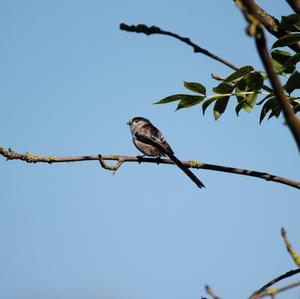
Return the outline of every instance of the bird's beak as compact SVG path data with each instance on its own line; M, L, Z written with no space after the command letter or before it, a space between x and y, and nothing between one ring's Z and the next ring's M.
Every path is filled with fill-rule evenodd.
M127 125L131 125L132 124L132 120L130 119L127 123Z

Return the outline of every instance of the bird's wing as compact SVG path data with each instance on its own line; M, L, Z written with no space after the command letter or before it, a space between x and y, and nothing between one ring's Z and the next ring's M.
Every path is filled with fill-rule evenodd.
M153 146L169 156L170 159L193 181L194 181L199 188L201 188L205 187L203 183L174 155L174 153L169 145L165 140L163 136L159 130L151 124L145 124L134 134L135 138L139 141Z
M167 143L162 134L158 129L151 124L144 124L134 135L137 140L150 145L154 146L162 151L167 154L174 154L174 153L169 144Z

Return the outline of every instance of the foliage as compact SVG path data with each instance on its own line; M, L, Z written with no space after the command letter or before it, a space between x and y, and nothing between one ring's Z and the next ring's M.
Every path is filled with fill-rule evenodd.
M218 81L218 84L212 89L213 95L207 95L205 86L197 82L184 82L184 87L196 95L186 94L175 94L162 99L154 104L162 104L179 101L176 110L191 107L202 103L202 110L204 115L209 106L214 103L213 110L213 115L216 120L220 118L225 111L231 98L236 98L236 104L235 109L237 117L242 109L249 113L257 106L261 106L260 123L268 114L268 120L274 116L277 118L281 115L281 107L271 88L267 86L268 78L264 72L257 70L251 66L247 65L236 70L225 78L212 74L212 78ZM300 89L300 72L297 71L296 66L300 59L300 53L293 54L289 51L285 51L279 48L292 46L294 44L300 42L300 16L296 14L292 14L288 16L283 16L279 25L279 29L288 33L277 39L272 46L271 53L273 65L278 75L280 75L285 83L283 87L290 102L296 114L300 110L300 97L291 94Z

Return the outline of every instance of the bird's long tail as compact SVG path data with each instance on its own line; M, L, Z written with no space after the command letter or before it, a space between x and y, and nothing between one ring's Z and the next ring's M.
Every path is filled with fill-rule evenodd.
M173 154L169 153L167 154L172 161L190 178L199 188L205 188L205 185L191 172L193 171L190 171L188 167L187 167L177 158Z

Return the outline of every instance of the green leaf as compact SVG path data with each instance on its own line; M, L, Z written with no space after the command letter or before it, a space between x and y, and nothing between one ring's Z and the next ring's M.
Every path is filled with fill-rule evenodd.
M180 109L187 108L191 107L201 102L206 98L203 96L189 96L182 98L182 99L179 103L176 109L176 111Z
M255 71L248 74L238 81L236 85L235 86L235 91L238 102L245 100L250 95L248 94L240 94L244 92L258 91L262 88L264 80L262 76L259 72Z
M186 88L194 92L205 95L206 94L206 90L205 86L201 85L203 84L192 82L185 82L184 80L184 84L185 88Z
M275 70L277 74L281 75L283 72L283 65L279 63L278 62L278 61L272 59L272 63Z
M274 97L274 93L271 93L266 96L260 101L255 105L261 105L262 104L268 99L272 97Z
M211 98L207 100L202 104L202 108L203 114L204 115L206 110L210 104L217 100L217 97L212 97L214 98Z
M295 69L296 65L300 60L300 53L298 53L296 54L289 59L283 66L283 71L286 73L292 73Z
M246 101L247 100L243 100L241 101L237 104L237 105L235 109L237 116L239 116L239 113L240 111L243 107Z
M184 108L192 107L193 106L202 102L205 98L204 96L200 96L183 94L175 94L177 95L172 95L165 98L153 104L163 104L172 102L176 101L180 101L176 109L177 110Z
M281 106L278 100L276 100L273 104L271 108L271 112L268 118L268 120L274 116L277 118L278 118L281 112Z
M289 46L296 43L300 41L300 34L296 33L292 33L284 36L280 38L273 44L272 48L282 47L287 46Z
M251 71L253 70L253 67L251 66L245 66L243 67L242 67L234 72L225 79L224 82L231 82L235 80L245 76L246 75Z
M218 86L213 88L213 92L217 93L218 94L228 94L232 93L232 92L234 88L235 87L230 84L226 82L223 82L218 85Z
M297 103L294 107L295 114L296 113L300 111L300 103Z
M276 97L274 96L273 96L269 98L265 103L262 108L260 116L260 121L260 125L262 121L268 112L272 109L273 105L275 105L277 101Z
M218 81L223 81L224 79L218 75L211 73L211 77L214 79Z
M292 14L288 16L282 16L280 26L279 24L279 29L283 31L298 32L300 31L300 15L296 14Z
M228 101L232 92L234 88L234 86L229 83L225 82L221 82L218 86L213 88L213 90L217 95L214 96L214 97L207 101L203 103L202 110L203 108L203 113L204 115L205 111L210 104L214 101L216 101L213 111L215 119L216 120L220 117L227 107ZM226 94L226 96L222 95Z
M290 96L289 101L292 105L295 112L296 113L300 111L300 102L299 97L291 97Z
M254 92L253 94L249 94L246 99L245 104L243 107L243 108L246 112L250 112L254 107L256 103L256 101L258 94Z
M294 71L289 78L284 87L286 91L290 94L296 89L299 89L300 87L300 73L298 71Z
M272 111L274 110L272 110L268 117L268 120L274 116L275 116L275 113Z
M162 99L160 101L153 103L156 104L163 104L182 100L182 99L190 96L192 95L180 94L175 94L177 95L172 95Z
M284 68L283 65L285 65L292 57L292 56L289 52L276 49L277 50L273 50L271 54L272 58L272 62L275 69L278 74L282 74L284 70L288 73L288 72L291 73L294 69L294 67Z
M245 99L239 102L235 109L237 116L238 116L241 109L243 109L247 112L249 113L254 107L256 103L256 100L258 95L259 94L254 92L253 94L249 94Z
M246 81L246 91L257 91L261 89L263 85L263 80L264 82L263 76L260 74L261 73L256 71L256 72L249 73L248 75L244 77Z
M247 90L246 79L244 78L240 80L239 80L236 85L235 91L237 100L238 100L238 102L242 101L246 99L246 95L240 94L241 93L247 91L246 88Z
M230 97L229 96L225 96L217 99L215 104L214 107L213 111L215 119L216 120L220 119L219 118L224 112L225 111Z

